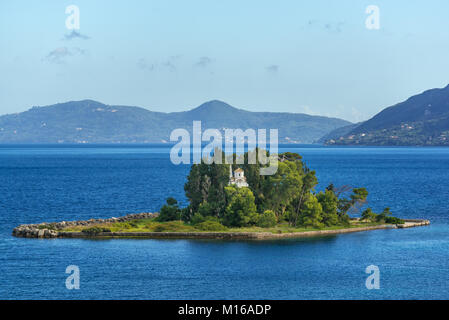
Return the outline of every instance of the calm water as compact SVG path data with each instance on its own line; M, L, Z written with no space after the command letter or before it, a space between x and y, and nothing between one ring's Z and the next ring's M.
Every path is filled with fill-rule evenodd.
M240 242L173 240L53 240L19 239L11 236L12 230L17 224L110 217L139 212L157 211L167 196L173 196L185 203L183 187L189 167L175 166L169 162L169 149L158 147L0 147L0 299L449 299L449 149L429 148L325 148L291 147L282 149L302 154L308 165L317 171L321 189L332 182L337 185L367 186L370 204L377 211L389 205L396 216L431 219L432 226L405 230L383 230L315 239L271 242ZM380 267L381 274L381 290L365 289L365 268L372 263ZM67 265L79 265L81 272L81 290L67 290L65 286Z

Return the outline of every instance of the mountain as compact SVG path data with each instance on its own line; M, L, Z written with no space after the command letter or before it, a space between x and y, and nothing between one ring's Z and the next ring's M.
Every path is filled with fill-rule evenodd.
M343 131L341 136L330 136L326 139L326 144L335 145L379 145L428 146L449 146L449 85L441 89L432 89L411 97L405 101L385 109L369 120L364 122L353 128L348 132Z
M279 143L312 143L327 133L337 128L351 124L350 122L340 119L291 113L251 112L236 108L217 100L207 102L189 111L168 113L154 112L138 107L106 105L92 100L84 100L56 104L51 106L35 107L21 113L0 116L0 143L153 143L169 141L171 131L178 128L183 128L192 131L192 120L202 120L202 130L213 128L221 130L228 128L245 130L249 128L256 129L279 129Z
M325 135L318 140L317 139L317 143L323 144L331 140L336 140L346 135L356 128L361 125L361 122L353 124L352 124L335 129Z

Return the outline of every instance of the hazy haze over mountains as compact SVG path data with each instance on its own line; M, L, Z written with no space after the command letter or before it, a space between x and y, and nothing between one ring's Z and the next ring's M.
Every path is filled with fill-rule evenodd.
M224 102L216 100L207 102L189 111L167 113L150 111L139 107L119 106L107 105L91 100L82 100L63 103L42 107L34 107L27 111L20 113L0 116L0 143L156 143L169 141L171 131L178 128L184 128L191 132L193 120L202 120L202 130L210 128L221 130L225 128L240 129L279 129L279 143L313 143L332 130L352 123L339 119L295 113L250 112L230 106Z

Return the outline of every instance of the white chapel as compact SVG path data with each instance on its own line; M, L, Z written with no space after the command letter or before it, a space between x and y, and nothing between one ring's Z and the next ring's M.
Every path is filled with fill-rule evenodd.
M229 185L235 185L239 188L243 187L247 187L249 186L244 175L244 170L240 169L242 168L237 168L232 174L232 167L230 164L230 173L229 180L230 178Z

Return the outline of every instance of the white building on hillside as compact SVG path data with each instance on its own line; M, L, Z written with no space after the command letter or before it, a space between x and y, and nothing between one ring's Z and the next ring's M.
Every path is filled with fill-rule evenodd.
M229 185L235 185L239 188L243 187L247 187L249 186L244 175L244 170L243 170L240 168L239 168L234 171L234 175L232 172L232 166L230 165L230 177Z

